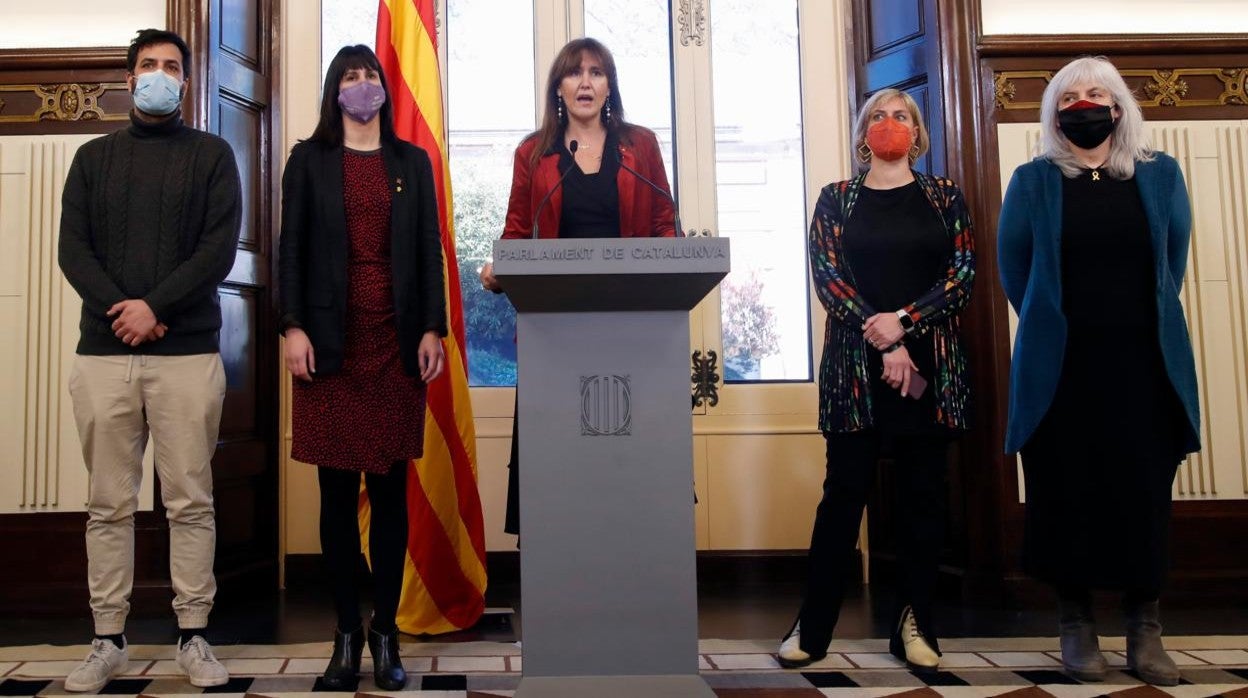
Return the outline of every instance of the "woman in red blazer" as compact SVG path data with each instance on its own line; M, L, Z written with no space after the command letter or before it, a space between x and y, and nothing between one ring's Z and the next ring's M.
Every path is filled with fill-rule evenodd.
M591 38L581 38L564 45L551 66L544 95L546 102L541 128L525 138L516 150L512 186L502 238L675 237L674 209L658 142L652 131L625 122L614 59L606 46ZM505 531L518 534L516 433L513 428L507 512ZM486 264L479 273L484 287L495 292L503 291L493 274L492 264Z

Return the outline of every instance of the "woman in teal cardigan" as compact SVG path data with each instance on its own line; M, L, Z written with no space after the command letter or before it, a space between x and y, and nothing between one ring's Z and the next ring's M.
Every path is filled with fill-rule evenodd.
M1106 671L1091 612L1091 589L1121 591L1127 623L1127 663L1151 684L1175 685L1180 673L1162 647L1157 605L1166 570L1172 482L1179 462L1199 447L1199 420L1194 360L1179 295L1188 253L1191 213L1183 177L1175 160L1148 147L1140 108L1114 66L1102 58L1080 58L1056 73L1042 97L1040 156L1015 170L1002 206L998 235L999 264L1004 291L1019 317L1011 370L1007 452L1021 452L1027 498L1023 569L1055 588L1059 601L1062 660L1067 671L1081 680L1103 680ZM1112 541L1105 540L1110 531L1124 532Z

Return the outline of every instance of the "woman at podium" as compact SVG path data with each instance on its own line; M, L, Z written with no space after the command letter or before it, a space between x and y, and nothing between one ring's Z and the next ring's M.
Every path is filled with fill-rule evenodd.
M614 59L605 45L589 37L570 42L561 49L550 68L544 94L545 108L541 127L522 141L515 153L512 185L502 238L531 238L675 237L674 207L657 138L652 131L626 122ZM519 534L518 495L518 433L513 425L505 531ZM479 273L484 289L499 292L503 290L494 276L492 264L486 264Z
M826 439L826 475L812 533L807 591L797 619L779 648L779 661L786 667L802 667L825 656L839 615L847 570L879 457L891 459L897 499L900 573L899 596L891 627L890 651L917 671L936 671L940 656L931 610L939 553L944 539L946 449L952 438L967 427L968 370L959 330L959 316L970 298L974 273L974 248L970 217L962 193L953 182L912 169L930 144L917 104L905 92L889 89L875 93L861 108L854 126L855 152L864 172L849 180L830 184L821 191L810 228L809 247L814 285L828 315L819 377L820 427Z
M332 690L355 690L365 642L371 650L375 683L384 690L401 690L407 679L400 659L396 618L407 556L408 522L406 491L408 460L422 456L426 386L445 370L441 338L447 334L441 246L431 164L425 151L396 137L392 123L392 108L381 66L372 49L359 45L341 48L327 70L318 126L310 137L293 147L283 178L279 276L285 365L292 374L292 458L317 466L320 495L320 540L338 616L332 656L321 681ZM366 632L361 618L355 576L362 547L357 517L362 472L371 508L369 551L373 574L373 614Z

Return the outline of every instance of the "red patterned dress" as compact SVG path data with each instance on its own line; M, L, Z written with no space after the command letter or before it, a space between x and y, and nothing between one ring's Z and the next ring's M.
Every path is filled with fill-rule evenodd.
M422 456L426 387L419 377L407 376L401 364L395 317L390 250L390 213L391 191L381 152L361 153L344 149L343 168L346 219L349 242L345 351L340 374L294 382L292 408L293 442L291 455L296 460L321 466L385 474L393 462Z

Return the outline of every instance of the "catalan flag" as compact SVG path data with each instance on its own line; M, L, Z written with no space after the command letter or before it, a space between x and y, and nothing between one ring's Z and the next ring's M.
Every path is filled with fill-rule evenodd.
M475 437L468 385L463 312L455 250L448 153L435 24L435 0L379 0L376 51L388 80L397 136L424 149L431 159L439 209L450 333L444 341L447 374L430 384L428 393L423 458L412 461L408 479L409 553L397 619L398 628L408 634L437 634L473 626L483 612L487 580L482 509L478 491ZM360 519L362 535L367 543L369 511L366 497L362 493Z

